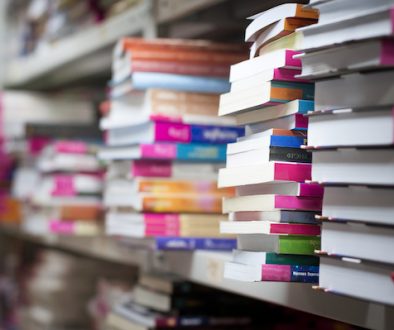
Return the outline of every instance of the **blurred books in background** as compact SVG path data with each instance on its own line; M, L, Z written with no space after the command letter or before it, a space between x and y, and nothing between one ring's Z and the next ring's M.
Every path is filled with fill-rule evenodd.
M108 209L106 217L106 230L108 234L136 238L149 238L155 247L161 249L204 249L231 250L235 243L235 238L219 234L219 222L224 219L221 215L222 196L233 196L234 189L218 189L216 178L218 165L225 160L226 143L234 141L245 133L243 129L235 127L233 118L217 119L218 93L229 90L228 77L230 64L245 57L243 50L239 45L221 44L204 41L170 40L166 39L148 40L126 38L119 41L114 51L113 76L110 85L110 99L102 107L105 113L100 125L105 132L106 147L99 152L100 158L108 162L104 200L104 204Z

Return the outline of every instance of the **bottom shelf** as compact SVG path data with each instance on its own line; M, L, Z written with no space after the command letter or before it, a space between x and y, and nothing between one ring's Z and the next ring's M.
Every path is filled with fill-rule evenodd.
M86 238L78 237L40 236L32 235L11 227L0 227L0 234L6 235L48 247L62 250L92 258L98 258L109 261L136 266L146 269L153 268L157 270L171 271L192 281L216 288L306 312L371 329L394 329L394 307L386 306L332 294L312 289L310 284L270 282L254 283L246 283L223 279L222 275L225 262L231 260L231 253L202 251L188 252L168 252L156 253L145 250L133 250L129 247L119 243L115 239L104 237Z

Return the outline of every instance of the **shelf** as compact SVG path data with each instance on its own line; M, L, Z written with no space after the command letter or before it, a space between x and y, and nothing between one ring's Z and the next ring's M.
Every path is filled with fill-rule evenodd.
M246 283L223 279L222 275L225 262L231 260L231 253L197 251L193 253L179 252L165 253L161 262L157 267L169 270L196 282L227 291L299 310L359 326L371 329L394 329L394 307L390 307L342 296L326 293L312 289L310 284L270 282Z
M9 62L6 69L4 83L5 87L14 87L27 85L32 83L62 67L81 59L98 51L106 47L112 47L106 53L104 67L103 60L92 59L95 64L93 71L106 69L105 70L109 71L111 60L112 48L118 39L124 36L140 34L150 29L149 23L149 19L152 9L152 1L142 1L141 3L123 13L111 18L99 25L93 26L80 32L65 38L48 46L44 51L29 56L25 58L17 59ZM73 72L80 76L85 75L84 66L79 65ZM75 74L71 73L65 77L59 79L76 78ZM89 67L88 72L93 70ZM59 73L58 77L63 75Z
M103 237L86 238L80 237L54 236L39 236L26 233L15 228L2 226L0 230L1 234L51 248L88 257L139 267L146 270L153 268L162 271L169 271L177 274L189 280L222 290L246 296L325 317L334 319L366 328L387 330L394 328L394 307L390 307L346 297L331 294L312 289L310 284L264 282L258 283L246 283L223 279L222 273L225 262L231 260L231 253L207 251L183 252L167 252L157 253L146 250L136 250L126 245L121 244L114 239Z

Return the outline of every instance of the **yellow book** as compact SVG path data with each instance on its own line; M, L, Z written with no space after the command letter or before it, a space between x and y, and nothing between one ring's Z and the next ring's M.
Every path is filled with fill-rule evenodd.
M259 56L271 53L280 50L297 50L302 49L303 39L303 33L297 31L276 40L260 48L259 52Z

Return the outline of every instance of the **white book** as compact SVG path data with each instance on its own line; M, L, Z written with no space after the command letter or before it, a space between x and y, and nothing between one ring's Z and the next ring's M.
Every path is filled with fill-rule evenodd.
M304 196L303 189L306 184L302 184L297 182L282 182L284 183L270 184L264 184L266 183L248 185L236 187L236 195L239 196L257 195L272 194L284 195L293 196L300 196L300 195Z
M394 102L394 70L378 72L364 74L353 74L334 79L319 81L315 84L315 110L328 110L346 108L373 107L386 106L391 106Z
M99 171L102 167L95 155L87 154L74 154L60 153L49 157L44 156L39 158L37 162L37 168L42 172L54 172L58 171L73 172L86 172Z
M315 52L301 54L296 56L302 60L302 73L298 77L305 79L314 79L341 75L358 71L392 67L394 64L394 59L391 50L394 46L394 42L390 39L375 39L375 40L349 44L337 47L333 47Z
M346 295L361 299L392 305L394 304L394 287L392 279L392 266L388 265L364 262L356 259L345 258L339 259L335 258L323 257L320 260L320 265L319 286L329 292Z
M354 5L354 0L342 0L340 1L322 1L319 3L311 3L313 7L319 10L319 24L324 24L338 22L345 20L351 19L357 17L364 16L377 11L386 9L391 6L394 2L393 0L375 0L372 2L369 0L357 0L357 6Z
M311 16L314 11L306 7L302 8L302 5L292 3L288 3L279 5L270 9L248 18L253 21L247 26L245 33L245 42L251 42L256 40L261 32L270 25L284 18L290 17L303 16L303 13L307 14L311 11Z
M392 227L371 225L362 223L349 222L345 223L344 222L324 221L322 225L321 242L321 251L330 255L335 255L358 258L366 260L389 263L394 264L394 235L394 228Z
M234 262L226 262L224 265L223 278L228 279L245 282L258 282L262 281L262 265L250 265L242 264Z
M294 65L294 62L292 58L294 51L284 50L279 50L248 60L247 60L231 66L230 73L230 81L231 83L241 79L244 79L255 75L261 72L272 69L279 68L300 69L300 65Z
M380 149L348 149L324 150L313 152L312 181L329 183L333 183L377 185L394 185L394 153L392 148Z
M303 45L304 50L310 51L316 49L344 43L348 42L380 37L387 37L392 35L394 31L392 26L391 9L384 9L378 8L363 16L350 18L338 21L330 22L323 24L318 24L306 27L300 29L304 36Z
M300 125L299 123L306 120L303 120L296 116L301 116L303 115L296 114L292 114L290 115L289 115L270 120L260 122L249 124L247 126L247 131L251 132L251 134L254 134L271 129L273 126L277 129L293 130L294 129L299 127ZM301 125L304 126L306 125Z
M331 219L339 219L351 221L364 221L364 222L390 225L394 225L394 190L390 187L386 189L382 188L359 186L326 186L324 192L322 216Z
M355 146L371 146L394 145L394 124L392 107L383 107L385 108L369 109L366 111L360 111L349 109L336 110L332 112L320 113L313 114L309 116L308 133L308 146L317 147L332 147Z

